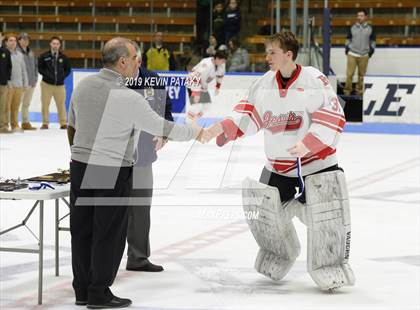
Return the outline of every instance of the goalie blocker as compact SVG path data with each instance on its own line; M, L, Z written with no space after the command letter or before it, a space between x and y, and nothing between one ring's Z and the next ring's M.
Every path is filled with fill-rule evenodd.
M350 247L350 217L348 195L344 174L340 169L307 176L305 182L306 204L293 199L282 203L279 192L277 188L246 178L243 183L243 205L244 211L259 211L259 219L246 219L260 248L256 258L255 267L257 271L274 280L280 280L285 276L292 266L300 252L299 241L292 220L295 215L307 226L307 269L315 283L323 290L332 289L354 284L355 278L348 262Z

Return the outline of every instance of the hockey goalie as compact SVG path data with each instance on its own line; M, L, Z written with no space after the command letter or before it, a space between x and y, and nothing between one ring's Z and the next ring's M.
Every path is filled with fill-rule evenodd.
M266 42L267 61L271 70L254 82L249 91L247 98L235 106L233 116L211 126L208 130L209 138L217 137L216 143L221 146L231 141L255 134L263 129L265 153L267 158L259 182L247 178L243 183L243 206L245 211L259 211L259 219L246 219L259 248L255 263L256 271L274 280L280 280L289 272L300 252L300 243L292 220L296 215L307 227L307 270L314 281L322 290L331 290L354 284L355 278L349 263L350 241L351 235L349 201L344 172L338 165L336 154L336 148L345 123L343 110L336 95L327 78L317 68L301 66L295 63L299 44L291 31L283 31L269 37Z

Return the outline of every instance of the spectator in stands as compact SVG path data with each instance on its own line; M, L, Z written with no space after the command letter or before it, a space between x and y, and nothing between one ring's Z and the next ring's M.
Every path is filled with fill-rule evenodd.
M11 78L8 82L8 90L6 108L6 114L7 120L10 120L10 124L12 132L24 132L20 126L19 128L18 120L19 110L22 96L24 88L28 87L28 79L24 57L17 49L17 39L16 35L12 34L8 34L6 37L6 45L9 51L11 56L12 66Z
M349 30L345 47L345 52L347 56L347 74L346 83L344 91L344 95L350 95L352 91L352 82L354 73L357 66L358 74L358 80L356 86L356 94L359 96L363 96L363 79L366 73L369 59L373 54L376 46L375 40L376 40L375 34L372 26L367 23L368 16L366 9L359 9L357 13L357 21Z
M229 0L229 3L225 13L225 22L224 26L225 30L225 41L227 45L229 41L232 37L239 37L240 30L241 24L241 13L236 0Z
M0 29L0 133L11 133L8 127L9 120L9 116L6 112L7 98L8 88L7 84L11 78L12 65L11 56L9 50L3 46L3 33Z
M209 45L207 49L206 50L206 57L210 57L214 56L217 50L217 48L218 42L215 35L211 35L209 39Z
M223 2L219 2L215 4L213 12L213 32L218 44L224 43L225 41L225 31L224 27L225 23L225 15Z
M249 56L247 50L241 47L240 43L236 37L234 37L230 39L228 43L229 47L229 56L227 62L228 71L233 72L243 72L248 71L249 67Z
M50 49L39 56L38 61L38 72L42 75L41 88L42 116L42 124L41 129L49 129L49 105L53 96L56 103L60 126L61 129L67 129L67 121L65 104L66 92L64 84L65 78L70 74L71 70L70 62L66 55L63 54L60 49L61 45L61 40L55 36L50 39Z
M21 33L18 37L18 50L23 54L28 78L28 87L24 89L22 100L22 129L27 130L36 130L36 128L31 125L29 121L29 108L33 95L36 84L37 84L38 76L37 60L29 46L29 41L30 39L27 33Z
M202 49L200 45L193 45L193 48L190 59L186 65L186 71L191 71L193 68L195 66L202 60L203 56Z
M162 32L155 32L153 46L149 48L149 50L144 54L143 59L144 66L149 70L160 71L172 71L176 69L174 57L170 50L164 46L163 41L163 36Z

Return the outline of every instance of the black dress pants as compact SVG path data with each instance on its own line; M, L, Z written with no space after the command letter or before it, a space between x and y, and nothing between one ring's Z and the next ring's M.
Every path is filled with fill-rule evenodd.
M88 165L77 161L72 161L70 165L71 180L70 201L70 225L72 250L73 286L77 300L83 301L87 300L89 304L101 304L109 301L114 297L109 288L112 284L116 276L124 250L126 241L128 208L127 204L130 193L132 180L131 176L132 172L132 167L108 167ZM112 186L103 186L99 180L111 180ZM95 179L99 182L91 182Z

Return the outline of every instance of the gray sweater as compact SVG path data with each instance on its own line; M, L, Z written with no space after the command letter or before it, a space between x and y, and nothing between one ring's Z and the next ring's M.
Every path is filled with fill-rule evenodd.
M28 79L25 62L24 59L22 52L21 54L17 49L13 51L10 51L12 64L12 69L11 78L8 82L8 85L12 87L20 88L24 87L28 87Z
M366 23L363 24L355 23L350 29L347 36L346 49L352 52L361 56L369 55L373 54L376 45L375 41L376 39L372 26Z
M28 85L32 87L33 86L37 83L38 79L37 59L34 55L32 51L29 47L25 50L24 50L19 46L16 48L23 54L27 72L28 80Z
M228 59L228 71L233 72L243 72L248 70L249 66L249 56L247 50L246 50L242 48L237 48L236 51L231 54Z
M73 92L69 112L69 126L75 128L75 134L71 151L71 159L78 161L96 165L117 167L124 166L131 166L136 162L135 153L141 129L155 136L165 136L178 141L187 141L195 138L199 133L198 129L185 125L175 124L164 119L154 112L142 95L124 86L123 77L113 70L104 68L97 74L87 77L80 82Z

